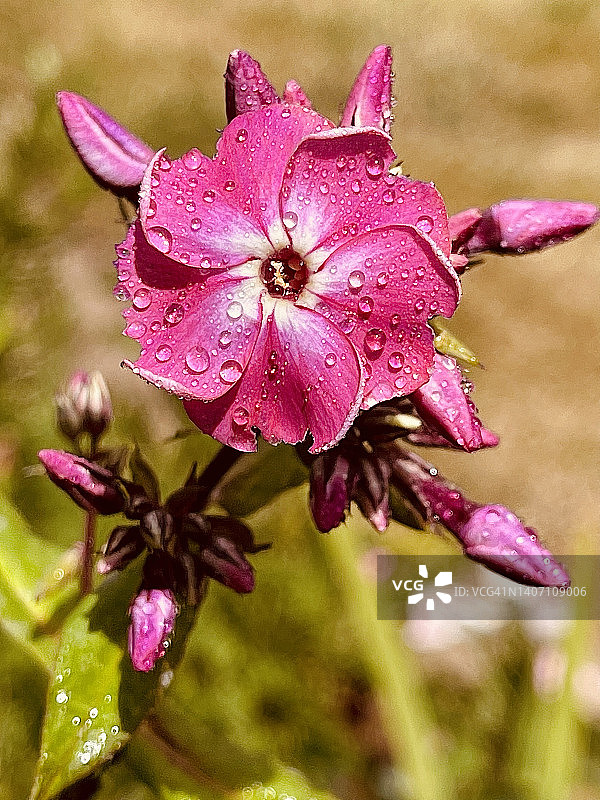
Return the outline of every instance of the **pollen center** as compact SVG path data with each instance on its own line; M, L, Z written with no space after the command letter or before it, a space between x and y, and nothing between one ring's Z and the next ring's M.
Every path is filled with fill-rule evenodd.
M262 262L260 275L271 297L285 298L293 301L297 300L307 281L307 270L304 262L291 248L277 252Z

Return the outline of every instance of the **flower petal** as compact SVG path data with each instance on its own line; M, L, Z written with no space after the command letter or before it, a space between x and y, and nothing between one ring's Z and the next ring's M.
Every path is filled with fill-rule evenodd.
M252 428L258 428L266 440L274 444L281 442L296 443L304 440L309 431L313 437L312 453L327 448L339 440L348 429L358 411L362 395L362 373L358 356L351 343L325 318L309 309L298 307L286 300L266 301L263 322L252 359L238 385L230 392L213 403L185 402L184 406L192 421L202 430L225 444L241 450L252 451L256 449L256 435Z
M56 94L57 104L67 134L73 147L90 175L102 186L119 196L127 196L135 202L144 172L154 155L154 150L121 125L102 109L80 95L70 92L63 91Z
M328 254L358 233L393 224L406 224L414 226L430 237L446 256L450 253L447 216L442 198L433 185L390 174L388 168L395 157L388 135L381 131L372 129L338 128L309 136L300 143L285 174L282 190L282 211L295 249L306 258L312 270L318 268Z
M291 154L306 135L332 125L329 121L305 107L280 104L237 116L225 129L217 145L217 154L213 161L194 149L173 162L159 152L145 174L141 192L140 217L145 235L150 243L172 259L193 266L217 268L238 265L254 257L265 258L272 250L290 245L281 219L279 196L284 171Z
M127 239L117 250L121 291L126 290L133 303L123 314L128 323L124 334L140 342L142 352L135 364L124 363L145 379L179 395L204 400L214 399L229 391L235 375L240 376L252 352L260 326L261 315L260 294L264 287L257 276L258 265L252 263L223 272L205 271L176 264L148 244L138 222L131 226Z
M289 80L286 84L283 95L284 102L292 104L298 104L312 109L312 104L302 88L295 80Z
M259 63L245 51L237 49L231 52L228 61L225 76L226 111L228 123L239 114L260 108L264 106L279 102L278 95L262 70Z
M440 260L431 244L413 228L406 226L391 226L362 234L347 242L330 255L319 272L310 276L306 289L298 303L312 307L332 320L352 341L365 363L368 377L363 404L363 409L396 396L410 393L428 380L434 357L433 334L427 323L429 317L440 314L448 317L455 310L460 294L456 276Z
M340 121L340 126L369 126L378 127L388 133L391 127L392 115L391 111L392 103L391 85L392 81L392 58L391 47L384 45L380 45L373 50L360 72L352 88Z

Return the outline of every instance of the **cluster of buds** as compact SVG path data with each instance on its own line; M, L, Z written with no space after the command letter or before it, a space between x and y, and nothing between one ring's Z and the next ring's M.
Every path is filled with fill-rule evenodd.
M437 352L431 380L409 397L378 405L360 414L345 438L336 447L312 459L304 450L299 453L310 465L310 507L316 526L325 533L342 523L353 501L377 531L385 531L391 518L414 525L442 525L459 540L466 556L503 575L521 583L548 586L567 586L570 580L563 568L541 544L535 531L523 525L510 510L500 505L480 505L470 500L441 476L436 468L409 450L405 444L455 449L471 452L498 444L498 437L481 424L476 407L470 397L471 384L466 381L456 359Z
M64 451L41 450L39 457L50 479L86 512L104 515L122 514L130 523L115 526L103 548L96 565L97 572L102 575L121 570L145 553L142 583L130 607L129 650L134 669L148 672L165 652L165 643L173 630L179 602L194 606L204 598L209 578L215 580L239 593L250 593L254 587L254 571L245 554L258 552L266 546L255 545L251 530L234 518L203 514L211 489L194 467L185 484L161 504L154 479L136 482L136 472L152 476L150 467L142 461L138 453L128 461L132 480L123 476L127 459L100 452L94 461Z
M55 401L58 428L65 437L76 445L80 450L82 437L88 436L91 442L90 449L94 450L97 444L111 423L113 415L111 398L105 381L101 373L96 371L89 374L78 370L71 378L66 387L56 394Z

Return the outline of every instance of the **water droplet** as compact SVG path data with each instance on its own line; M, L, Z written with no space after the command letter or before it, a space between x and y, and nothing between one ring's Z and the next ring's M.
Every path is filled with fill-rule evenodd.
M214 191L209 189L204 192L202 196L204 202L209 203L213 203L215 198L215 193Z
M247 130L243 129L239 129L236 136L236 141L240 143L244 142L247 140L248 134Z
M219 376L224 383L233 384L240 378L243 370L241 365L236 360L228 360L223 363L219 372Z
M192 372L198 374L204 373L208 368L210 364L210 358L207 351L204 348L197 346L190 349L186 354L185 361L187 368Z
M239 405L234 411L232 417L234 422L238 427L243 428L247 427L249 420L249 413L247 409Z
M191 200L187 202L186 207L186 211L189 213L193 213L196 209L196 204L192 201Z
M235 320L240 318L243 312L242 304L236 301L232 301L229 305L227 309L227 315L230 319Z
M360 192L361 188L361 184L360 180L356 179L351 182L351 189L353 193L357 194Z
M289 118L291 114L291 109L290 111L289 107L284 107L281 112L281 117L284 118Z
M145 232L148 240L151 245L161 252L165 253L165 254L170 252L172 245L172 237L169 231L163 227L158 226L150 228Z
M374 302L372 298L368 296L360 298L358 305L359 313L363 316L368 316L372 313L374 306Z
M416 223L416 227L421 231L426 234L428 234L432 231L433 227L433 220L428 216L423 216L418 219Z
M340 324L341 331L345 334L351 334L355 327L356 327L357 321L356 317L352 315L348 315L343 318Z
M160 158L157 165L160 170L165 171L169 171L172 167L172 163L168 157L163 154Z
M182 320L184 316L184 311L183 306L177 303L171 303L166 309L164 315L165 322L172 326L179 324Z
M386 339L385 333L380 328L372 328L366 333L364 342L367 352L374 355L379 354L383 349L385 345Z
M63 690L62 690L57 693L55 699L58 704L63 704L67 702L69 698L68 697L67 693Z
M127 326L125 330L125 334L131 338L138 339L144 336L146 332L147 328L143 323L134 321Z
M191 220L190 225L191 229L195 231L199 229L201 226L201 219L197 217L196 217Z
M327 367L332 367L336 364L337 360L337 356L333 353L328 353L325 357L325 363Z
M321 194L325 195L329 193L329 186L325 181L321 182L319 186L319 190Z
M395 198L395 194L394 190L390 189L388 189L383 193L382 198L383 202L387 204L392 204Z
M377 285L379 289L384 288L387 286L389 278L387 274L388 273L383 272L378 275L377 280Z
M115 735L119 733L119 727L116 725L115 725L111 727L111 734Z
M134 307L139 310L143 310L147 309L150 305L152 301L152 297L150 292L148 289L142 288L137 291L134 295L132 301Z
M90 709L89 714L90 718L94 719L97 717L98 713L98 709L95 707L94 707Z
M402 353L396 351L389 355L388 364L390 369L394 371L401 369L404 363L404 357Z
M425 304L423 299L420 299L415 302L414 307L416 312L419 313L424 309Z
M224 186L224 190L228 192L230 192L234 190L236 186L235 182L233 180L229 180L225 182Z
M78 716L74 716L71 721L74 726L78 726L80 724L81 720L82 719Z
M232 341L232 334L230 330L225 330L221 332L218 340L219 344L222 348L226 348L230 346Z
M401 319L400 315L396 314L394 314L390 319L390 324L392 329L396 329L399 325L401 321Z
M285 227L289 230L293 230L296 226L298 222L298 217L296 213L292 211L288 211L283 215L282 219Z
M362 289L364 285L365 281L365 277L364 273L358 270L354 270L356 271L351 272L348 278L348 283L351 289L358 290Z
M155 356L156 360L162 363L166 362L171 358L172 354L172 348L167 345L161 345L156 351Z
M151 198L148 204L148 208L146 214L147 218L151 218L155 216L156 214L157 207L156 202L152 199Z
M190 170L196 170L200 167L202 159L202 154L197 148L193 148L182 156L182 160L185 167Z
M368 175L372 178L379 178L383 174L384 168L384 164L383 160L380 156L373 154L367 159L366 164L366 171Z

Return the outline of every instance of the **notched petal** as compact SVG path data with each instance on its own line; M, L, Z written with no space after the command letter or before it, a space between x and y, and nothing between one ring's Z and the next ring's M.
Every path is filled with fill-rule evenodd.
M392 119L392 58L391 47L384 45L380 45L373 50L360 72L351 90L340 122L340 126L371 126L380 128L386 132L390 130Z
M229 57L225 75L226 110L228 123L240 114L279 102L279 98L275 90L262 70L259 63L243 50L234 50Z

